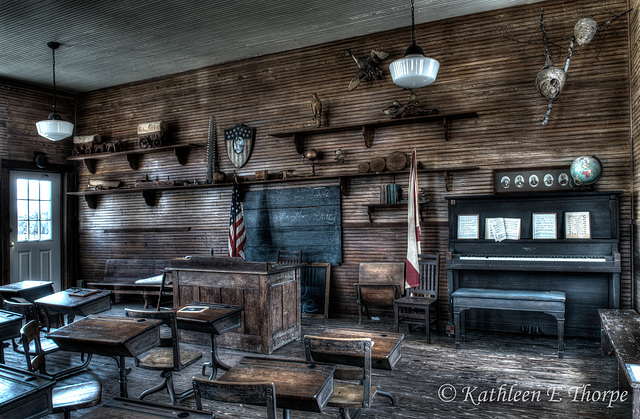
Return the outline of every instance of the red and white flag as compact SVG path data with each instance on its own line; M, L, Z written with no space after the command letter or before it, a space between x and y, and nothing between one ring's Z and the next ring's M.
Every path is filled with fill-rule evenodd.
M416 148L412 151L408 198L408 229L407 256L405 272L405 288L416 287L419 285L419 267L418 256L421 252L420 235L419 210L417 170L417 159Z
M229 233L228 246L228 257L241 257L244 261L244 246L246 242L245 228L244 221L242 203L240 202L237 182L237 178L234 176L231 208L230 213Z

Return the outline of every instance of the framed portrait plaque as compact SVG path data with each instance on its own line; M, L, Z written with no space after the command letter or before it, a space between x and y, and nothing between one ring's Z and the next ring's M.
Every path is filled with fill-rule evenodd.
M505 169L494 169L493 173L494 193L516 193L543 192L569 190L574 187L572 179L570 175L570 166L565 167L541 168Z

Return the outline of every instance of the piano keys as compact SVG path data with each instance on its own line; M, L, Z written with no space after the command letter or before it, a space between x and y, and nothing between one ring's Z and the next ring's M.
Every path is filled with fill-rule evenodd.
M620 286L621 256L618 248L619 238L618 192L574 192L553 194L549 193L521 195L514 194L449 197L449 250L447 256L448 295L460 287L548 291L562 291L567 294L566 335L595 337L599 335L598 308L620 308ZM553 335L556 326L542 314L472 310L467 313L467 328L500 331L534 330ZM484 225L486 218L507 217L521 219L521 235L519 240L506 240L499 242L483 238L475 239L458 239L457 225L458 215L479 214L479 225ZM590 211L590 239L565 239L564 218L565 212ZM555 213L558 220L556 239L532 239L532 219L534 213ZM451 313L449 327L454 327Z

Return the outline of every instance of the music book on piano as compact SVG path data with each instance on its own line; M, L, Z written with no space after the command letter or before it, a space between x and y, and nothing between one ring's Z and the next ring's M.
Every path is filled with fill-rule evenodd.
M519 240L521 233L521 219L517 218L505 218L499 217L497 218L489 218L485 219L485 239L493 239L498 242L508 239L513 240Z

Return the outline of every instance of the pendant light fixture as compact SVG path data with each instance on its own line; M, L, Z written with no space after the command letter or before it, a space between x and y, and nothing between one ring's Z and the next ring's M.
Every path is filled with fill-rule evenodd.
M423 50L415 43L414 5L414 0L411 0L411 21L412 43L406 50L403 58L393 61L389 67L392 79L395 84L402 87L412 89L427 86L435 81L439 67L439 62L431 58L425 57Z
M56 111L56 93L55 70L55 50L61 45L56 42L48 42L47 45L52 51L53 57L53 95L54 99L53 106L53 112L49 115L48 119L37 122L37 127L39 135L53 141L60 141L72 135L74 126L73 124L62 120L60 116Z

